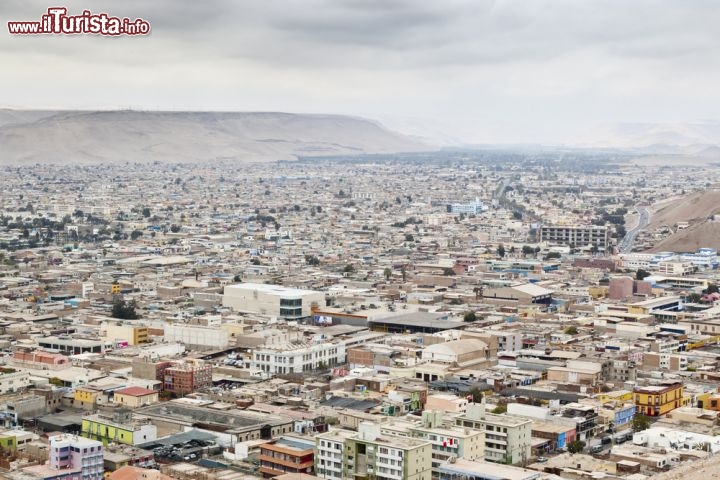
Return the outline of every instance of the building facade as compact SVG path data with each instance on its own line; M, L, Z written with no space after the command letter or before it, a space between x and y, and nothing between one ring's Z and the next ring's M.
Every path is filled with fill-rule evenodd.
M289 319L296 319L310 316L314 307L323 307L325 303L325 294L321 292L283 287L275 285L248 283L235 284L224 287L223 306L231 308L236 311L241 311Z
M100 442L73 435L64 434L50 437L49 442L49 458L48 465L51 470L57 470L60 474L64 474L68 471L75 471L79 475L75 478L86 480L102 480L104 475L103 452L103 446Z
M260 446L260 471L264 478L270 478L287 473L297 473L312 474L314 470L314 448L315 444L313 440L299 437L281 437L280 439L264 444Z
M609 236L607 226L585 225L575 225L571 226L561 225L557 226L542 226L540 229L540 241L552 244L571 246L578 248L590 247L594 246L601 250L606 250L609 245Z
M638 387L634 388L634 398L637 409L637 413L652 417L660 416L684 405L685 402L683 398L684 387L682 383L678 382L661 385Z
M154 441L157 437L157 428L153 423L146 419L135 419L129 411L118 411L111 414L99 413L85 416L82 420L81 434L84 437L100 441L105 445L110 442L131 445L136 445Z
M163 383L163 390L171 393L177 396L182 396L212 385L212 364L195 359L171 363L164 368L160 370L160 379Z
M315 464L316 476L327 479L343 479L347 478L385 480L432 480L432 448L429 442L422 439L389 437L381 436L379 426L368 422L360 423L359 432L332 431L316 436L316 459Z
M465 414L456 418L456 425L480 430L484 432L485 438L484 454L485 460L499 463L512 464L520 464L531 458L531 431L532 421L522 418L486 413L484 403L469 403Z

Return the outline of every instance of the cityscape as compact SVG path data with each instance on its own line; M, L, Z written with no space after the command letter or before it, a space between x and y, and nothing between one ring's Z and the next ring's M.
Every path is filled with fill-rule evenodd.
M0 3L7 32L0 36L3 81L0 90L0 480L706 480L720 477L720 110L717 20L720 6L697 0L670 2L467 0L301 0L286 2L154 0L125 2L69 0L61 7L31 1Z

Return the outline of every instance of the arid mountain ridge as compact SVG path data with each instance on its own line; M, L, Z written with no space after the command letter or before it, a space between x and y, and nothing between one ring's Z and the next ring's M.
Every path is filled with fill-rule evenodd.
M0 164L11 165L42 163L82 164L110 162L207 162L217 160L230 160L244 163L295 159L300 156L429 151L435 149L411 138L392 131L373 121L357 117L338 115L261 112L172 112L121 110L115 111L52 111L1 109L0 114Z

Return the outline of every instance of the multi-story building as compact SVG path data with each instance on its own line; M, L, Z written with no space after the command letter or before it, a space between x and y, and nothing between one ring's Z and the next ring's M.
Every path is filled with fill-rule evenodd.
M282 374L301 373L345 363L346 359L346 343L341 341L331 341L321 336L307 343L290 343L271 347L257 348L253 350L250 367L274 374Z
M673 354L669 353L665 353L645 352L643 355L643 365L646 369L655 371L662 370L678 371L687 369L688 365L688 359L686 355Z
M25 450L29 442L36 440L39 438L37 434L23 430L17 429L5 430L0 430L0 447L5 450Z
M223 306L238 311L249 312L263 315L293 319L309 317L313 307L325 307L325 294L321 292L289 288L275 285L250 283L242 283L224 287Z
M431 443L424 440L412 438L386 437L381 435L379 425L364 422L360 424L358 433L335 430L316 436L316 449L315 468L317 477L328 479L342 479L347 478L385 480L431 480L432 450Z
M312 474L314 470L314 450L315 444L314 440L301 437L289 436L283 436L278 439L264 444L260 446L260 470L264 478L270 478L287 473L299 473Z
M388 422L380 425L382 435L388 437L404 437L417 438L431 442L433 478L438 476L437 469L446 462L461 458L472 460L484 460L484 431L455 426L446 424L443 418L444 412L438 411L424 411L421 424L403 421Z
M149 342L149 330L147 326L143 325L129 324L115 321L105 322L103 326L104 330L104 338L110 341L116 342L119 341L127 341L129 345L133 346L143 344Z
M12 393L27 388L30 384L29 374L25 371L4 367L0 367L0 394Z
M180 342L190 348L198 350L209 349L219 349L226 348L229 343L229 334L227 330L220 328L210 326L198 325L172 324L164 327L164 339L168 342Z
M130 445L136 445L150 442L156 439L157 435L157 428L150 420L133 418L132 412L121 410L111 414L99 413L84 416L82 420L81 432L82 436L100 441L104 444L111 442Z
M163 390L174 394L178 396L186 395L195 391L212 385L212 364L196 359L189 359L184 361L171 363L161 370L160 379L163 383Z
M486 205L477 198L473 202L465 203L455 203L447 205L447 212L452 213L478 214L489 209L489 206Z
M516 464L527 461L531 456L531 429L532 421L527 419L505 415L492 414L485 411L485 403L468 403L466 414L456 417L455 422L458 426L476 429L484 432L485 438L484 456L486 460L499 463Z
M583 441L595 435L599 427L599 418L597 406L578 403L568 403L562 407L561 413L561 417L575 426L576 438Z
M46 470L57 473L57 477L49 477L43 474L43 478L54 478L92 480L101 480L104 474L103 457L103 445L98 441L67 434L51 436L49 442L49 460L47 465L42 466Z
M682 382L674 382L653 386L635 387L634 392L634 398L637 409L637 413L655 417L663 415L673 410L682 406L686 406L685 403L690 403L684 397L684 388Z
M591 247L595 246L600 250L607 250L609 243L608 229L606 226L586 225L555 225L553 226L542 226L540 229L540 241L552 244L571 246L578 248Z

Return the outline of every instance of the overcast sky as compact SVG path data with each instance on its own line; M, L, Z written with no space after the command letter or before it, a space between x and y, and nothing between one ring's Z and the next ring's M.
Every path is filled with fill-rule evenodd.
M19 108L119 108L313 112L350 114L373 118L399 129L432 128L468 142L518 143L571 143L597 126L619 122L679 122L717 118L720 107L720 2L709 0L492 1L476 0L141 0L69 0L45 3L34 0L0 0L4 32L0 37L0 106ZM56 4L66 5L72 15L85 9L133 19L140 16L152 25L149 37L51 36L9 36L6 21L38 20L47 8Z

